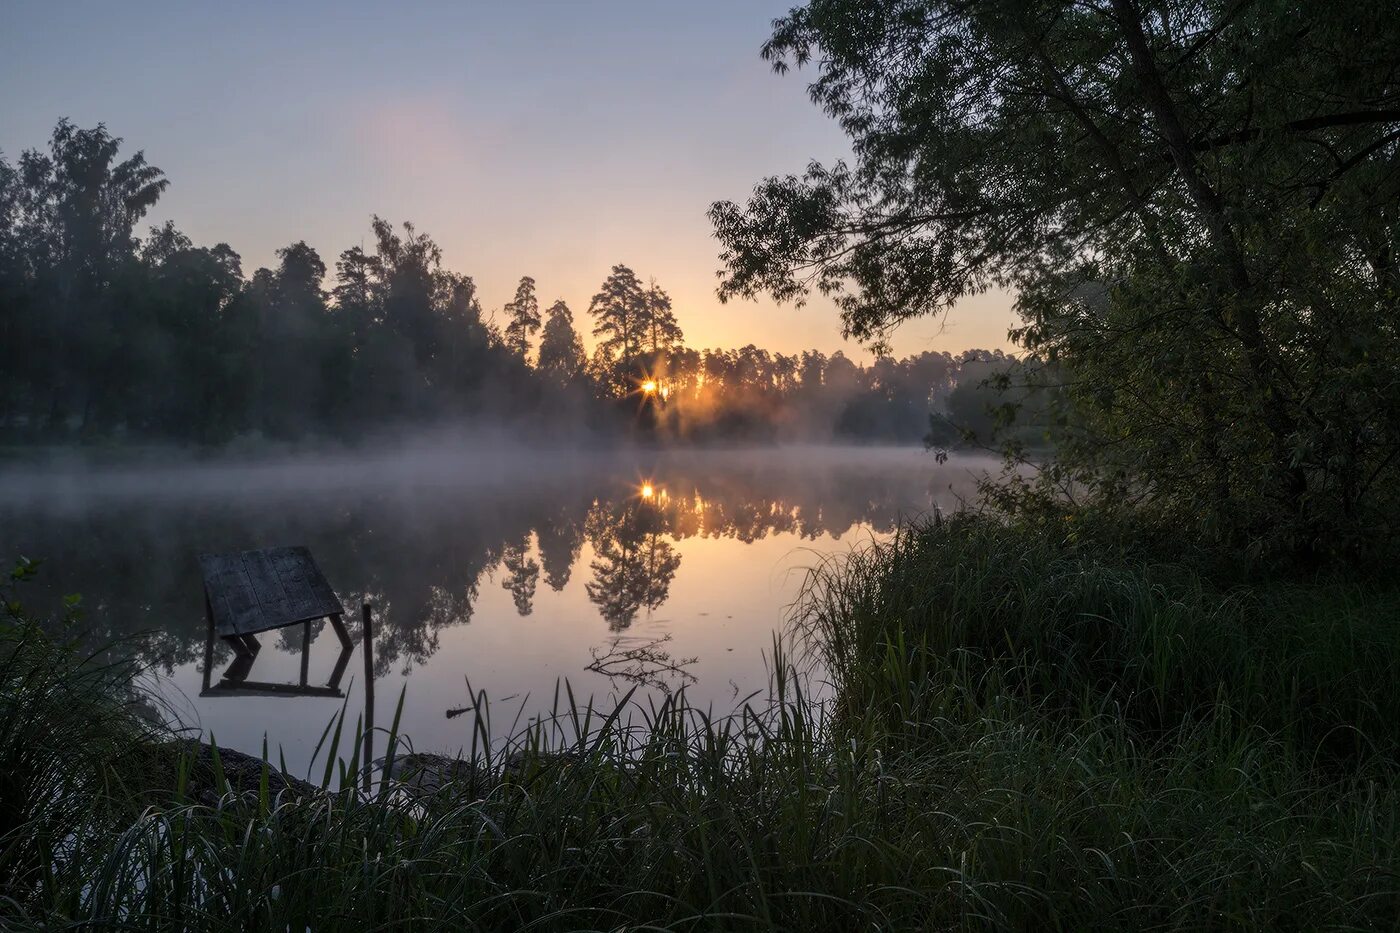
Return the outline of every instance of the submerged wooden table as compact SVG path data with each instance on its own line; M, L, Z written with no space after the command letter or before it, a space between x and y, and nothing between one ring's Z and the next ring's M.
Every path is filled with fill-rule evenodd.
M340 695L339 684L353 647L343 622L344 608L305 547L281 547L224 554L204 554L199 557L205 591L208 628L202 695L233 693ZM245 677L260 648L256 634L301 623L304 629L299 685L249 682ZM326 618L342 644L342 652L326 687L308 686L311 622ZM216 636L233 646L237 657L219 685L210 687L214 640Z

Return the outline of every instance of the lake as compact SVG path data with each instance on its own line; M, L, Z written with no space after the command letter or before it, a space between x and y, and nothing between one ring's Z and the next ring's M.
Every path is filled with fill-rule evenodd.
M82 594L82 627L100 642L119 640L149 668L144 682L182 722L243 751L279 750L293 773L303 773L325 724L348 702L352 720L364 700L359 608L364 599L373 604L377 725L386 726L403 689L403 729L418 750L452 752L470 744L475 719L474 696L483 690L490 701L489 731L499 737L552 707L559 684L603 707L634 687L655 699L683 687L691 703L726 714L748 695L765 690L775 634L783 634L807 567L892 533L899 523L973 498L977 478L998 464L985 458L955 456L942 464L919 449L817 447L731 451L528 451L484 440L476 444L405 445L374 456L350 454L210 463L12 468L0 473L0 524L6 561L20 554L43 561L38 580L20 593L26 603L48 611L63 593ZM215 642L209 690L203 690L207 625L197 554L278 546L307 545L345 606L354 649L338 685L345 695L268 695L255 684L300 686L303 627L265 633L250 668L222 641ZM325 687L341 648L331 628L317 624L307 654L307 684Z

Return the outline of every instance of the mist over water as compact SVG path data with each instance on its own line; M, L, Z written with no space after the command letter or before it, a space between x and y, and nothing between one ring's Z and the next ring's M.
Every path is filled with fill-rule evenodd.
M292 770L303 768L328 719L347 701L328 697L200 696L206 629L197 554L286 545L307 545L344 604L356 651L344 681L352 711L361 703L358 606L363 598L375 604L375 686L382 719L405 687L404 729L418 749L453 752L471 741L471 690L485 690L492 701L492 732L509 733L515 718L549 710L558 682L602 704L636 686L643 696L684 688L694 702L724 712L766 684L766 659L802 581L803 569L852 546L890 534L898 523L970 499L978 477L998 466L989 458L955 456L944 464L912 448L805 447L722 450L529 448L486 435L397 443L368 450L196 462L167 452L100 466L70 460L0 471L0 522L9 551L45 561L25 601L52 608L63 593L82 592L84 625L97 641L121 640L159 675L150 679L184 720L245 751L281 748ZM296 683L300 667L301 626L260 635L263 647L248 677L261 682ZM318 625L310 650L310 683L324 682L339 650L330 629ZM215 645L213 680L228 668L234 653L222 641Z

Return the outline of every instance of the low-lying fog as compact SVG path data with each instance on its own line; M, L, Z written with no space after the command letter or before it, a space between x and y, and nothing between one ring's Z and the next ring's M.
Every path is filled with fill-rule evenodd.
M256 752L265 734L296 769L343 700L331 697L242 695L235 689L201 696L207 630L197 554L284 545L306 545L344 602L358 646L357 608L362 598L375 605L376 691L391 703L405 687L404 727L420 749L454 750L470 740L472 715L446 715L470 704L467 684L530 716L550 706L555 683L568 679L577 695L605 699L638 684L647 693L685 688L693 701L723 710L766 684L765 655L785 626L805 568L858 544L889 535L898 523L975 497L977 478L1000 469L993 458L955 455L944 464L917 448L811 447L735 449L557 449L519 446L490 435L379 444L363 450L202 459L163 450L105 465L66 456L0 468L0 521L6 560L20 555L43 560L38 580L21 591L20 599L47 613L64 593L83 594L83 625L97 641L119 640L153 669L152 682L188 722L214 732L222 743ZM302 638L298 626L266 634L248 682L297 682ZM325 681L339 649L329 630L318 630L310 649L312 683ZM216 640L210 680L226 683L232 651ZM344 682L354 709L364 670L356 658ZM498 709L496 724L514 719Z
M965 494L975 489L965 478L999 470L1000 460L982 455L956 455L945 468L939 468L932 454L917 448L824 445L738 448L559 447L522 445L496 433L470 437L396 439L358 449L236 455L198 456L177 448L124 452L119 459L107 460L66 450L51 454L39 462L0 464L0 505L47 510L94 507L108 501L200 499L207 498L250 499L266 495L321 494L355 490L460 492L467 495L483 489L512 490L528 494L632 469L635 478L677 470L697 482L710 470L717 477L739 474L768 486L791 479L817 484L850 474L867 475L873 483L890 470L907 480L910 472L941 478Z

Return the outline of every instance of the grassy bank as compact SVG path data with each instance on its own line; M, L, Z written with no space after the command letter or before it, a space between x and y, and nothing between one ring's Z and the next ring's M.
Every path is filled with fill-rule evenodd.
M141 929L1013 929L1390 928L1400 921L1400 592L1353 582L1222 583L1218 573L974 519L909 530L892 543L825 566L812 577L798 619L836 681L835 701L813 712L781 661L770 704L717 722L677 699L659 708L626 707L577 720L568 702L510 749L477 746L476 760L437 790L378 785L372 795L337 789L352 760L317 770L318 792L255 778L238 789L170 744L128 702L130 670L85 663L20 619L4 629L0 739L2 914L8 925L92 923ZM323 752L354 747L351 721Z

